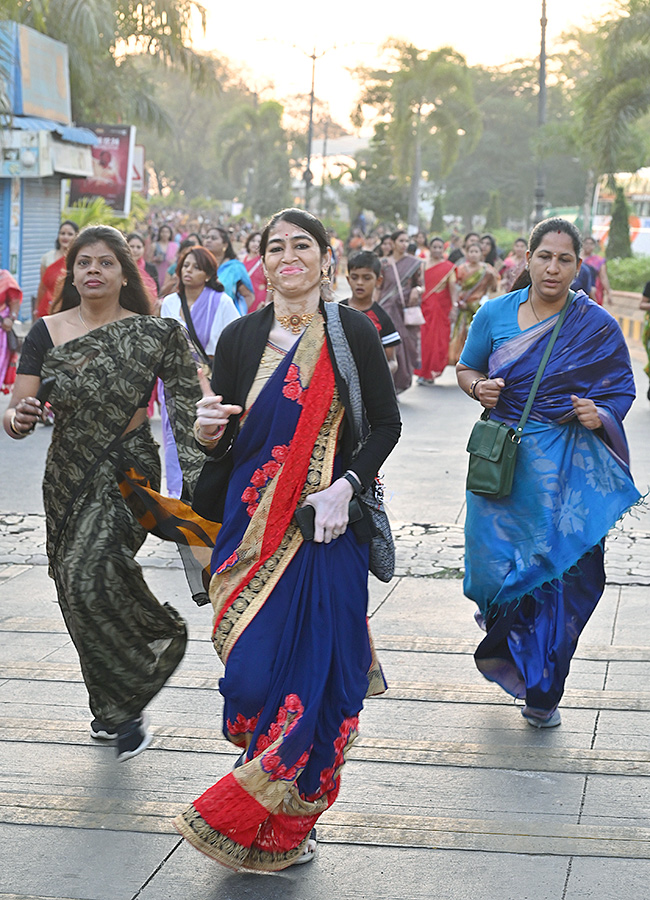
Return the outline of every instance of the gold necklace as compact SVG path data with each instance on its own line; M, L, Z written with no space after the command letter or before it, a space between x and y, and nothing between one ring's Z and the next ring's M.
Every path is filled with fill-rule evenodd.
M314 317L315 313L299 315L298 314L284 315L275 314L276 319L282 328L296 335L301 333L301 328L305 328L310 324Z
M92 331L91 330L87 324L85 322L82 316L80 306L78 308L78 315L81 322L88 332Z

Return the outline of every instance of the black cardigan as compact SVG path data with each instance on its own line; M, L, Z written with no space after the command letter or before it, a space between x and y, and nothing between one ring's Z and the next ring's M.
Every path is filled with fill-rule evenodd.
M340 447L343 469L352 468L365 487L371 484L381 466L400 438L401 422L392 379L377 331L373 323L363 313L348 307L340 306L341 323L357 366L366 417L370 432L362 448L352 463L353 445L353 423L348 413L349 397L346 384L338 371L326 326L326 333L337 386L345 411ZM258 369L273 323L274 311L272 304L232 322L223 330L216 347L211 385L214 392L223 397L223 403L244 405ZM229 472L230 466L225 462L238 431L238 417L233 416L217 445L212 449L202 448L215 462L222 461ZM195 495L195 505L205 510L199 481Z

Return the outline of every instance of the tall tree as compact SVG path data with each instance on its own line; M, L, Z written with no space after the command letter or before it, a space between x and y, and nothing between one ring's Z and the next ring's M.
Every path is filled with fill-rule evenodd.
M233 108L220 124L219 130L223 137L221 145L223 171L229 176L230 180L245 197L245 204L255 214L266 218L289 203L291 185L289 168L288 135L282 126L283 106L275 101L266 101L255 105L244 102Z
M438 147L441 175L447 174L456 162L462 139L476 140L480 131L480 121L474 101L471 78L464 57L448 46L432 52L422 51L405 42L393 40L386 45L391 58L386 69L359 69L357 74L364 84L355 115L357 125L362 121L364 107L372 107L387 126L386 135L394 153L394 174L400 183L409 185L408 223L415 228L419 227L418 207L424 145L433 142Z
M163 65L180 69L189 75L195 85L215 82L213 59L197 53L190 46L191 29L194 24L205 30L206 12L202 5L194 0L27 0L0 0L0 19L20 22L68 45L73 118L77 121L131 121L153 124L162 129L170 124L163 107L157 100L155 79L143 78L136 65L136 56L144 54Z

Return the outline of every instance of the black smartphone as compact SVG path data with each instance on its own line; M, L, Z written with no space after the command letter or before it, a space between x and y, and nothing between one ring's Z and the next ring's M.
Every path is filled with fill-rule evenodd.
M294 514L294 517L298 525L304 540L311 541L314 539L315 527L315 509L310 504L302 507L297 508Z
M55 383L56 378L52 376L42 380L35 397L41 403L41 410L44 411L46 403L51 393ZM34 430L36 425L35 421L31 428L25 433L27 434Z
M315 509L310 504L296 509L294 516L299 527L304 540L310 541L314 539L315 525ZM353 524L361 519L363 515L360 504L357 498L353 497L350 501L349 508L349 524Z
M40 385L36 394L36 399L40 401L42 408L49 398L55 383L56 378L52 376L42 380Z

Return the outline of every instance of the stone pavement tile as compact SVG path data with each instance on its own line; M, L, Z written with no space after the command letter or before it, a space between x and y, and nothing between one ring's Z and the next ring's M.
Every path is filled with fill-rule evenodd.
M397 900L469 900L561 900L569 861L564 858L461 851L419 851L415 849L321 843L313 863L270 875L232 873L184 843L169 858L139 895L138 900L179 900L180 894L199 900Z
M33 566L29 568L16 577L5 583L0 583L0 610L4 615L6 602L18 600L28 603L39 601L56 602L56 592L54 582L49 578L46 568Z
M472 654L400 652L383 649L377 652L385 674L390 684L392 678L401 681L420 681L464 683L482 684L486 683L476 668ZM607 669L607 662L573 659L568 684L573 689L585 688L598 690L603 688ZM612 689L616 689L610 684L608 679L608 686ZM646 688L638 687L634 690L643 690ZM650 671L650 662L647 666Z
M370 699L366 704L360 718L360 732L362 736L411 740L458 741L516 748L520 746L549 747L588 748L591 742L596 714L595 710L581 709L563 710L563 723L559 728L548 730L534 729L525 722L518 707L509 703L494 705L474 705L470 703L424 702L383 699Z
M650 662L613 662L609 664L607 679L607 689L615 691L630 691L635 692L650 691Z
M30 826L0 824L0 843L4 860L2 867L2 892L50 898L62 897L81 900L130 900L178 841L174 836L85 829L41 827L36 830ZM38 864L27 864L26 859L38 860Z
M564 824L577 824L584 786L584 775L494 769L488 770L468 767L404 765L362 762L351 759L346 766L338 803L339 811L361 809L371 814L417 815L502 820L527 818L531 821Z
M48 634L44 640L44 634L18 633L0 632L0 659L5 663L23 661L33 661L44 660L61 648L71 646L71 640L67 633Z
M608 645L612 643L618 605L620 590L618 586L606 585L603 595L591 616L580 638L579 644L593 644Z
M373 632L385 634L449 637L461 639L480 640L481 633L472 617L477 606L462 595L462 583L455 580L423 578L401 578L385 603L370 619Z
M0 704L14 704L24 709L24 715L30 715L31 707L48 708L57 712L59 707L72 706L88 709L88 696L85 686L81 680L77 682L68 682L64 681L54 682L31 680L27 679L21 680L6 680L0 687ZM58 718L58 714L54 714L54 718Z
M627 586L621 589L621 599L617 617L614 639L614 643L618 644L650 646L650 588L644 587Z
M599 715L594 746L597 750L603 747L627 751L632 747L641 752L650 752L650 712L632 711L602 710Z
M640 900L649 896L650 872L650 859L614 859L580 858L576 857L572 861L570 872L567 882L566 893L562 895L563 900L613 900L627 900L633 898Z
M586 825L613 825L644 828L648 828L648 816L650 809L650 778L621 778L616 776L598 775L590 775L587 780L580 823Z

